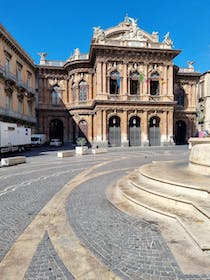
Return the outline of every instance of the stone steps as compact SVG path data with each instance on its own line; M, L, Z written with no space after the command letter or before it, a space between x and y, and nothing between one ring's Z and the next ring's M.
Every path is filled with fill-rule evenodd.
M179 170L176 170L176 178L180 178L179 182L170 181L170 175L174 172L173 166L168 163L163 164L159 162L144 166L132 173L122 180L117 183L118 192L125 198L135 204L160 214L171 217L177 220L179 223L194 240L202 250L210 250L210 200L207 185L205 179L199 187L196 183L196 179L192 186L183 182ZM162 173L163 174L150 172L161 167ZM169 172L170 168L173 170Z
M157 184L166 190L171 189L178 194L190 196L203 199L203 198L207 198L210 192L209 184L208 184L210 177L197 174L188 169L185 163L165 162L152 162L154 163L141 166L138 170L139 176L141 176L141 181L145 183L149 183L151 185L157 186Z

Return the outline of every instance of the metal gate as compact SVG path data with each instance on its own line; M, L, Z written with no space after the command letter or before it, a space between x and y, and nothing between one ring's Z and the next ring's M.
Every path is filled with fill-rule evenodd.
M130 146L140 146L141 144L141 136L140 119L138 117L134 117L130 119L129 124L129 142Z
M181 145L186 144L186 123L184 121L180 120L176 122L175 138L175 141L177 145Z
M63 140L64 136L64 130L63 123L62 121L58 119L55 119L51 121L49 125L50 139L55 138L59 138L62 142L64 139Z
M160 129L159 125L160 119L156 117L154 117L150 119L149 126L149 145L152 146L160 146Z
M109 145L112 146L121 146L121 133L120 122L120 118L116 116L112 117L111 117L109 121Z

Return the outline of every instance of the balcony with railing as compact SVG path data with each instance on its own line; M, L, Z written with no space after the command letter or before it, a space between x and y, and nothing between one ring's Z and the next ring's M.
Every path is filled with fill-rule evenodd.
M34 116L30 116L22 114L18 112L15 112L9 109L0 107L0 116L5 116L3 117L11 118L13 120L19 120L24 121L35 124L36 122L36 118Z
M4 74L3 72L5 79L6 79L11 81L15 83L17 82L17 80L16 75L15 75L11 72L5 69L4 70Z
M30 86L26 83L21 80L23 79L17 79L16 75L15 75L11 72L7 70L5 66L0 65L0 75L4 77L5 80L9 80L11 82L18 88L24 91L26 91L32 93L34 96L36 92L35 89Z

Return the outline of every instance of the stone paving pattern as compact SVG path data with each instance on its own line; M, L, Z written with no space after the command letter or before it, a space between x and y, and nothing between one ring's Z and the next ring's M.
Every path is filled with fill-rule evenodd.
M35 254L31 262L31 264L28 270L25 275L24 280L32 280L36 279L49 280L47 279L54 280L75 280L75 279L71 273L67 270L58 256L53 246L47 233L47 231L39 245Z
M66 210L68 214L70 224L83 243L109 268L123 279L140 280L192 280L196 279L203 280L210 280L210 275L183 275L164 239L159 231L158 226L136 217L132 217L116 209L107 199L105 193L107 187L130 171L142 164L156 160L163 160L178 159L187 155L188 150L176 147L175 148L133 149L121 149L111 150L106 154L69 158L58 160L54 152L38 157L30 157L27 164L0 169L0 262L14 242L44 206L66 183L88 167L92 166L100 162L117 159L108 165L102 166L93 172L111 171L111 173L87 181L74 189L69 197ZM51 280L55 279L72 280L73 276L66 268L54 249L50 239L46 232L38 247L23 280ZM123 159L126 155L128 159ZM0 276L1 280L5 279Z
M142 280L163 280L203 279L210 280L210 275L183 275L176 262L170 250L157 227L139 219L131 217L115 208L106 200L105 193L106 186L104 186L102 182L110 183L114 180L118 179L120 176L116 174L109 175L109 178L100 177L84 186L80 186L74 190L69 198L67 209L70 223L75 232L89 249L98 257L113 271L123 279Z
M79 163L78 167L76 162L75 165L71 170L69 167L69 163L65 164L57 161L52 161L52 158L46 166L39 163L37 169L37 165L23 165L11 167L7 169L0 169L2 171L4 170L9 172L8 174L0 176L1 185L0 192L0 262L4 256L16 239L31 222L37 214L43 207L53 196L58 191L73 177L86 168L85 163ZM17 190L5 193L1 189L14 186Z

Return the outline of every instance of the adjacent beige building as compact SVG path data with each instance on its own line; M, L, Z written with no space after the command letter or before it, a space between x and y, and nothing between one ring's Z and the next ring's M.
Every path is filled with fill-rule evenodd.
M36 68L33 61L29 56L10 34L8 33L2 25L0 25L0 97L0 121L6 121L15 123L29 127L35 130L36 119L35 110L35 98L36 94L35 89L35 74Z
M197 94L197 100L196 98L197 104L197 126L199 131L207 131L208 135L210 132L210 71L207 71L201 75L199 80Z

